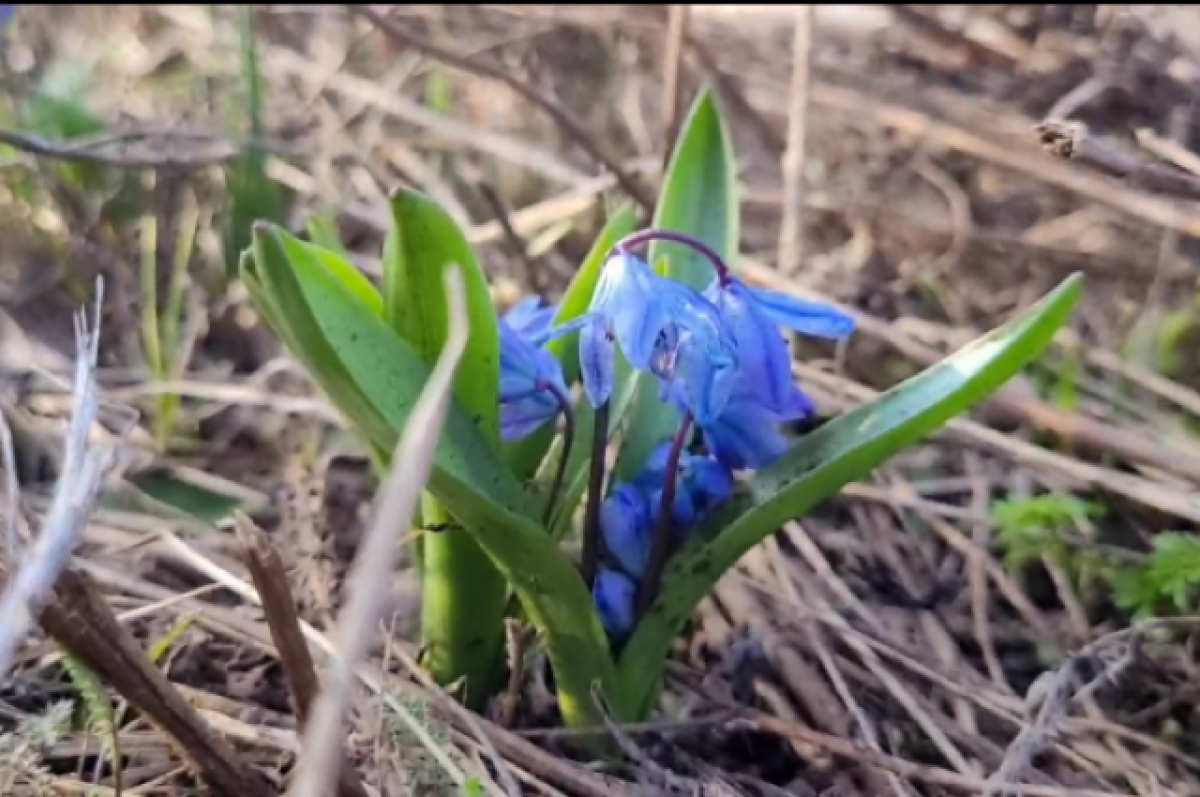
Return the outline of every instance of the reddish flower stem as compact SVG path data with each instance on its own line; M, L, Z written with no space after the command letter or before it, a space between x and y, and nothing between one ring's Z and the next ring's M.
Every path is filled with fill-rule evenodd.
M655 240L668 241L686 246L702 254L714 267L720 285L724 286L729 284L733 277L732 273L722 257L713 249L703 242L689 235L672 231L652 228L631 234L618 242L612 249L620 252L624 252Z
M659 517L655 529L644 578L638 588L637 605L637 616L639 621L657 597L662 576L671 552L673 511L679 475L679 465L693 427L693 420L690 413L685 413L672 441L666 465Z

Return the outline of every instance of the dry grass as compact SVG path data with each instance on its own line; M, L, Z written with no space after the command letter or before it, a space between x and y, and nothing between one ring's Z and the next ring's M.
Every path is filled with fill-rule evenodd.
M712 81L732 119L743 189L743 272L754 281L838 301L860 317L860 331L843 351L808 351L796 371L827 414L885 389L1029 304L1073 269L1087 272L1087 298L1051 356L987 404L754 551L703 606L673 665L662 717L618 732L628 756L619 767L586 766L566 730L543 726L548 696L536 650L528 650L520 712L504 708L507 728L470 714L428 685L415 664L413 574L400 570L386 645L368 651L345 753L369 794L456 794L465 781L491 794L699 793L704 794L994 794L1016 779L1023 795L1200 795L1196 675L1190 624L1132 628L1109 588L1049 554L1018 570L1006 566L991 505L999 499L1070 493L1106 507L1106 516L1070 529L1078 551L1142 556L1163 531L1195 531L1200 521L1200 375L1191 362L1197 270L1195 81L1200 53L1166 37L1173 24L1117 6L823 7L797 21L796 6L400 6L389 11L409 43L383 37L369 19L341 7L257 6L269 176L290 192L293 221L330 207L360 266L376 274L389 187L404 180L433 195L466 225L503 306L531 289L555 296L590 243L608 197L652 198L671 131L701 81ZM252 514L287 569L301 630L323 670L375 483L333 412L260 324L240 291L216 292L225 191L217 169L246 137L236 14L230 6L22 7L0 50L6 98L25 97L48 74L73 70L87 78L86 104L110 129L69 145L8 125L0 191L0 408L12 429L25 519L33 530L47 522L70 410L71 311L87 303L96 273L106 282L98 380L102 405L140 413L142 425L127 436L91 429L119 462L79 539L69 571L95 587L130 639L160 654L138 705L114 698L124 793L182 795L198 790L170 730L200 727L217 739L209 766L252 769L267 793L281 793L300 746L294 673L281 669L271 605L262 609L243 541L208 515ZM15 793L116 793L110 741L53 706L81 698L51 637L35 633L19 648L0 701L0 781ZM172 261L193 212L196 227L177 337L184 367L165 380L150 378L139 340L138 230L155 221L160 297L170 293ZM97 189L73 189L58 166L118 166ZM166 449L150 434L166 392L183 396ZM158 722L148 697L161 688L182 696L176 727ZM157 175L119 196L112 174L143 176ZM203 490L204 504L180 498L185 486Z

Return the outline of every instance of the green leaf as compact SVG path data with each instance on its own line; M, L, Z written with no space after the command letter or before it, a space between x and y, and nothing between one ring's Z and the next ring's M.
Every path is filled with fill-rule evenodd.
M622 718L627 712L613 689L616 675L604 632L592 607L590 595L572 562L531 518L535 508L457 401L448 414L428 489L475 538L513 588L543 638L555 672L564 719L575 727L599 722L589 693L593 683L599 680ZM243 259L244 278L261 310L301 362L322 364L311 373L377 453L392 449L429 373L425 363L382 319L372 313L314 257L302 257L289 264L281 241L290 236L271 225L256 225L254 256Z
M392 427L352 377L319 325L303 289L303 274L315 273L320 282L340 287L355 310L364 318L371 317L382 323L367 305L353 299L353 293L322 267L322 263L299 247L291 247L292 253L301 257L294 263L289 260L287 242L290 236L270 224L255 224L252 252L243 255L240 266L243 280L257 307L291 352L317 381L336 406L365 439L371 442L375 452L391 450L398 436L396 427ZM404 409L410 410L428 370L418 361L421 370L407 372L404 377L416 384L405 393L410 398Z
M746 553L787 521L801 516L849 482L858 479L995 391L1039 353L1065 323L1081 292L1081 277L1073 275L1043 300L1016 319L872 401L828 423L799 442L779 460L757 474L749 488L699 529L691 541L674 557L665 574L658 600L640 623L619 661L623 698L644 716L655 698L670 645L701 599L713 588L721 576Z
M655 213L653 226L690 234L712 247L732 266L739 244L739 204L735 160L730 132L713 92L707 88L699 94L682 126ZM669 258L667 275L699 290L705 288L715 276L713 268L708 261L692 249L673 242L657 241L650 247L649 262L656 262L665 255Z
M383 300L379 292L361 271L350 262L346 256L318 244L305 242L287 235L281 242L285 255L292 260L303 258L315 260L333 276L366 308L376 316L383 317Z
M1154 551L1148 555L1142 566L1143 585L1147 592L1157 595L1157 601L1169 600L1177 611L1188 612L1194 604L1196 591L1200 584L1200 537L1190 534L1174 532L1164 532L1154 537ZM1152 606L1156 601L1145 601Z
M328 209L309 217L306 223L306 229L311 243L348 260L350 254L341 240L339 235L335 212Z
M738 225L739 211L735 160L729 131L712 90L706 89L697 97L681 129L656 209L653 226L694 236L710 246L732 267L738 253L739 237ZM654 449L673 434L681 419L676 407L659 400L657 386L652 378L639 375L636 399L615 471L615 481L629 481L639 472ZM698 289L706 288L715 276L712 265L692 249L673 242L656 242L650 247L649 262L656 264L667 257L666 275Z
M260 65L260 58L252 8L247 6L239 10L238 27L242 77L245 100L244 110L249 128L244 131L254 140L246 146L240 156L225 167L226 192L229 197L230 206L224 232L224 250L227 274L232 277L239 264L236 259L250 242L249 231L254 223L261 220L281 223L284 218L284 196L280 188L266 173L267 155L260 142L264 134L265 85Z
M455 381L455 399L474 419L484 437L493 448L499 446L499 339L496 317L484 275L460 227L437 203L417 191L401 188L390 198L394 225L385 245L383 291L386 320L431 367L444 346L448 328L448 310L444 274L449 265L460 264L465 282L470 335ZM473 538L452 523L453 518L440 503L426 494L421 501L422 525L443 531L421 538L417 549L421 567L423 664L443 686L466 677L468 704L481 709L502 674L505 611L508 585Z
M417 191L401 188L392 195L391 206L394 226L385 246L383 294L385 319L417 352L426 362L433 363L443 346L447 332L448 307L444 293L444 270L455 262L461 267L467 291L470 338L456 379L455 398L477 421L484 438L498 445L499 338L495 313L485 277L463 233L453 218L435 202Z
M201 521L215 526L232 515L233 511L242 506L242 502L238 499L177 478L169 470L157 469L129 475L125 478L130 484L154 500Z

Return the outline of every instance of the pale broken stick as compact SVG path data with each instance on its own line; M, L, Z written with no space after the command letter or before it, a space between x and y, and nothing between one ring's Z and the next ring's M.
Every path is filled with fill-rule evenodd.
M87 439L100 407L95 378L97 360L103 280L97 279L94 321L89 327L85 310L76 315L76 369L73 389L74 409L66 436L63 466L50 509L38 538L26 557L14 557L7 563L11 576L0 605L0 680L7 675L17 648L33 623L39 606L49 596L60 574L69 563L71 551L97 498L103 476L114 461L114 451L106 448L90 448ZM18 507L10 506L5 509L15 526Z
M391 590L391 580L398 551L396 544L414 510L431 470L438 440L448 409L455 371L465 348L469 331L462 274L457 266L450 266L445 275L449 312L449 327L447 341L407 423L392 457L392 468L382 487L382 500L346 581L350 591L339 625L335 647L337 652L324 689L314 705L302 739L302 753L288 793L289 797L325 797L334 781L341 755L344 717L354 684L356 667L365 655L383 615ZM463 774L455 768L449 772L457 781Z

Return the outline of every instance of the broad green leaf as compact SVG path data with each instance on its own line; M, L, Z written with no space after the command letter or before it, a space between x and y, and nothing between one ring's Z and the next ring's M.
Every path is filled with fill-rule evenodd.
M291 236L270 224L255 226L255 254L247 282L253 295L260 294L263 312L278 325L282 338L305 363L340 409L377 450L391 450L429 373L428 365L379 316L371 312L342 281L304 246L286 246ZM510 478L469 417L457 403L449 416L439 450L438 467L449 470L484 494L498 496L515 511L524 512L526 502L517 484Z
M360 302L375 315L383 317L383 300L379 292L363 273L348 260L345 256L318 244L310 243L288 236L282 240L284 252L290 259L307 258L315 259L339 281Z
M320 262L310 257L302 257L303 269L288 260L284 242L289 236L269 223L255 224L252 253L243 254L240 266L244 282L257 307L291 352L306 368L346 418L372 445L374 452L390 450L398 434L354 380L319 326L303 290L300 272L320 271L323 281L331 281L353 296L333 275L324 273ZM377 318L367 306L350 299L360 316ZM424 380L427 370L405 374L409 380ZM410 409L420 388L412 386L406 409Z
M682 127L667 173L654 217L653 227L689 234L710 245L731 267L736 258L739 242L738 220L739 212L735 161L729 131L713 93L706 88L696 99ZM633 478L659 444L672 436L681 419L674 406L659 400L658 389L652 378L639 376L636 399L615 471L616 481L627 481ZM670 242L656 242L650 247L649 262L657 264L661 258L667 258L667 275L699 290L709 286L715 275L712 265L692 249Z
M484 439L494 447L499 446L499 338L495 312L484 275L459 226L436 202L416 191L401 188L390 198L394 225L385 245L383 290L386 320L430 367L443 349L448 331L448 305L445 293L445 268L460 264L465 282L470 335L454 384L455 399L475 420ZM467 533L454 525L450 513L427 493L421 500L421 516L424 527L445 529L440 533L422 537L418 546L422 583L422 663L443 686L466 677L468 704L481 709L502 674L505 606L509 587L485 553Z
M456 403L449 412L428 489L478 541L510 584L542 636L553 665L565 720L575 726L598 722L589 691L594 682L601 682L622 718L626 707L613 690L615 672L603 630L593 609L588 591L574 566L532 518L533 506L469 417ZM361 412L364 402L371 422L358 427L376 453L392 449L429 372L415 352L382 319L366 311L361 302L313 257L287 263L280 240L288 235L268 224L255 229L255 257L244 266L253 297L295 354L303 363L332 361L336 367L312 372L342 411L358 426L352 410ZM350 396L352 407L341 405L338 396Z
M159 503L170 507L203 522L214 526L231 516L234 511L242 506L242 502L236 498L175 477L169 470L156 469L127 476L125 481Z
M668 566L657 601L639 625L619 660L623 700L643 717L655 699L670 646L701 599L742 556L790 519L800 517L851 481L860 478L998 389L1041 352L1067 319L1081 292L1081 278L1075 274L1023 315L865 405L839 417L804 438L776 462L756 475L749 489L702 526Z
M561 300L553 324L559 325L569 322L587 311L607 255L615 243L633 231L638 218L630 207L623 206L606 223ZM545 470L552 470L558 453L546 460L546 455L555 436L555 426L548 424L535 433L521 440L504 444L505 459L514 475L524 483L536 473L539 465L545 461ZM546 346L560 361L566 383L570 384L578 377L578 333L571 333L551 340ZM587 459L590 455L590 424L586 430L581 429L586 418L577 417L577 434L568 470L568 484L572 483L572 475L578 467L586 468ZM616 392L622 391L627 378L617 381ZM565 499L560 506L567 506Z
M429 364L436 360L447 335L448 307L444 291L444 271L451 263L460 265L466 286L470 337L456 380L455 398L475 418L486 440L498 445L499 339L495 312L485 277L459 225L435 202L417 191L401 188L392 195L391 206L394 226L385 246L383 295L386 320Z
M248 122L248 130L240 131L253 139L244 149L240 156L225 167L226 193L229 197L230 205L224 233L224 252L227 276L232 277L239 264L236 259L250 242L247 232L256 221L282 222L284 218L284 192L266 173L267 154L261 143L264 133L264 81L260 66L260 58L252 8L247 6L239 10L238 24L242 79L245 96L245 118Z
M654 227L688 233L714 248L732 267L739 245L739 203L735 161L730 133L713 91L707 88L699 94L682 126L668 169L654 217ZM650 246L649 261L656 263L663 255L669 258L668 275L699 290L707 287L715 275L712 265L694 250L672 242L656 242Z

